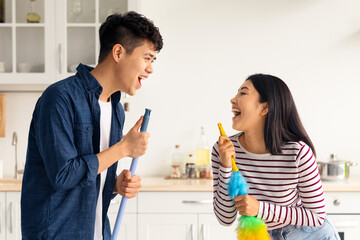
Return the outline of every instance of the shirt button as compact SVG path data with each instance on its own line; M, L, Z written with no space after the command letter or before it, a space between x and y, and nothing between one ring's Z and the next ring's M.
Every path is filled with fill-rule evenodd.
M87 127L87 130L90 131L90 127Z

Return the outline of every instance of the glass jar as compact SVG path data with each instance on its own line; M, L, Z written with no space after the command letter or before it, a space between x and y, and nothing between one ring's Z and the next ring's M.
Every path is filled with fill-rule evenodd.
M39 14L36 11L36 0L30 0L30 8L29 12L26 17L27 24L28 23L39 23L41 18Z
M176 164L174 164L173 166L172 164L171 178L180 178L181 174L180 173L180 165Z
M188 178L196 178L196 167L195 163L188 163L186 164L187 174Z
M211 178L211 166L209 165L202 165L199 167L200 177L201 178Z

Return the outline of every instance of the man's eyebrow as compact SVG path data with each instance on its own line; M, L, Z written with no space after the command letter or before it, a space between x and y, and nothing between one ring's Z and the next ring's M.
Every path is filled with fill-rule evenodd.
M143 55L148 55L152 58L154 59L152 60L156 60L156 57L151 53L146 53Z

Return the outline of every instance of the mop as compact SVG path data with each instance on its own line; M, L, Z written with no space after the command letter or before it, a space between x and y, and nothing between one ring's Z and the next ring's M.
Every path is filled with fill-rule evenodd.
M123 196L121 201L119 209L114 228L111 240L116 240L119 232L122 220L127 202L128 198L124 196ZM141 124L140 132L145 132L147 129L149 118L151 110L149 109L145 109L145 113L143 119L142 126ZM131 176L134 176L136 168L138 162L138 158L133 158L130 166Z
M271 239L267 231L267 227L265 223L260 219L254 216L248 216L242 215L238 220L239 224L236 229L237 235L238 240L269 240ZM235 161L233 157L231 157L232 167L233 171L228 187L228 191L229 195L233 200L236 196L243 195L247 195L249 190L247 183L245 179L240 172L236 165ZM226 135L224 131L221 123L217 123L220 131L220 135L224 136Z

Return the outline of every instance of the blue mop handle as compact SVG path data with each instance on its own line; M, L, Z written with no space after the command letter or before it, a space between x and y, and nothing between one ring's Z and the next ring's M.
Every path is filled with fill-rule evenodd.
M114 228L111 240L116 240L120 229L121 224L125 209L128 198L124 196L123 196L121 201L119 209ZM151 110L149 109L145 109L145 113L143 119L142 126L141 124L140 132L145 132L147 129L150 114ZM138 161L138 158L133 158L132 161L130 168L131 174L131 176L134 176Z

